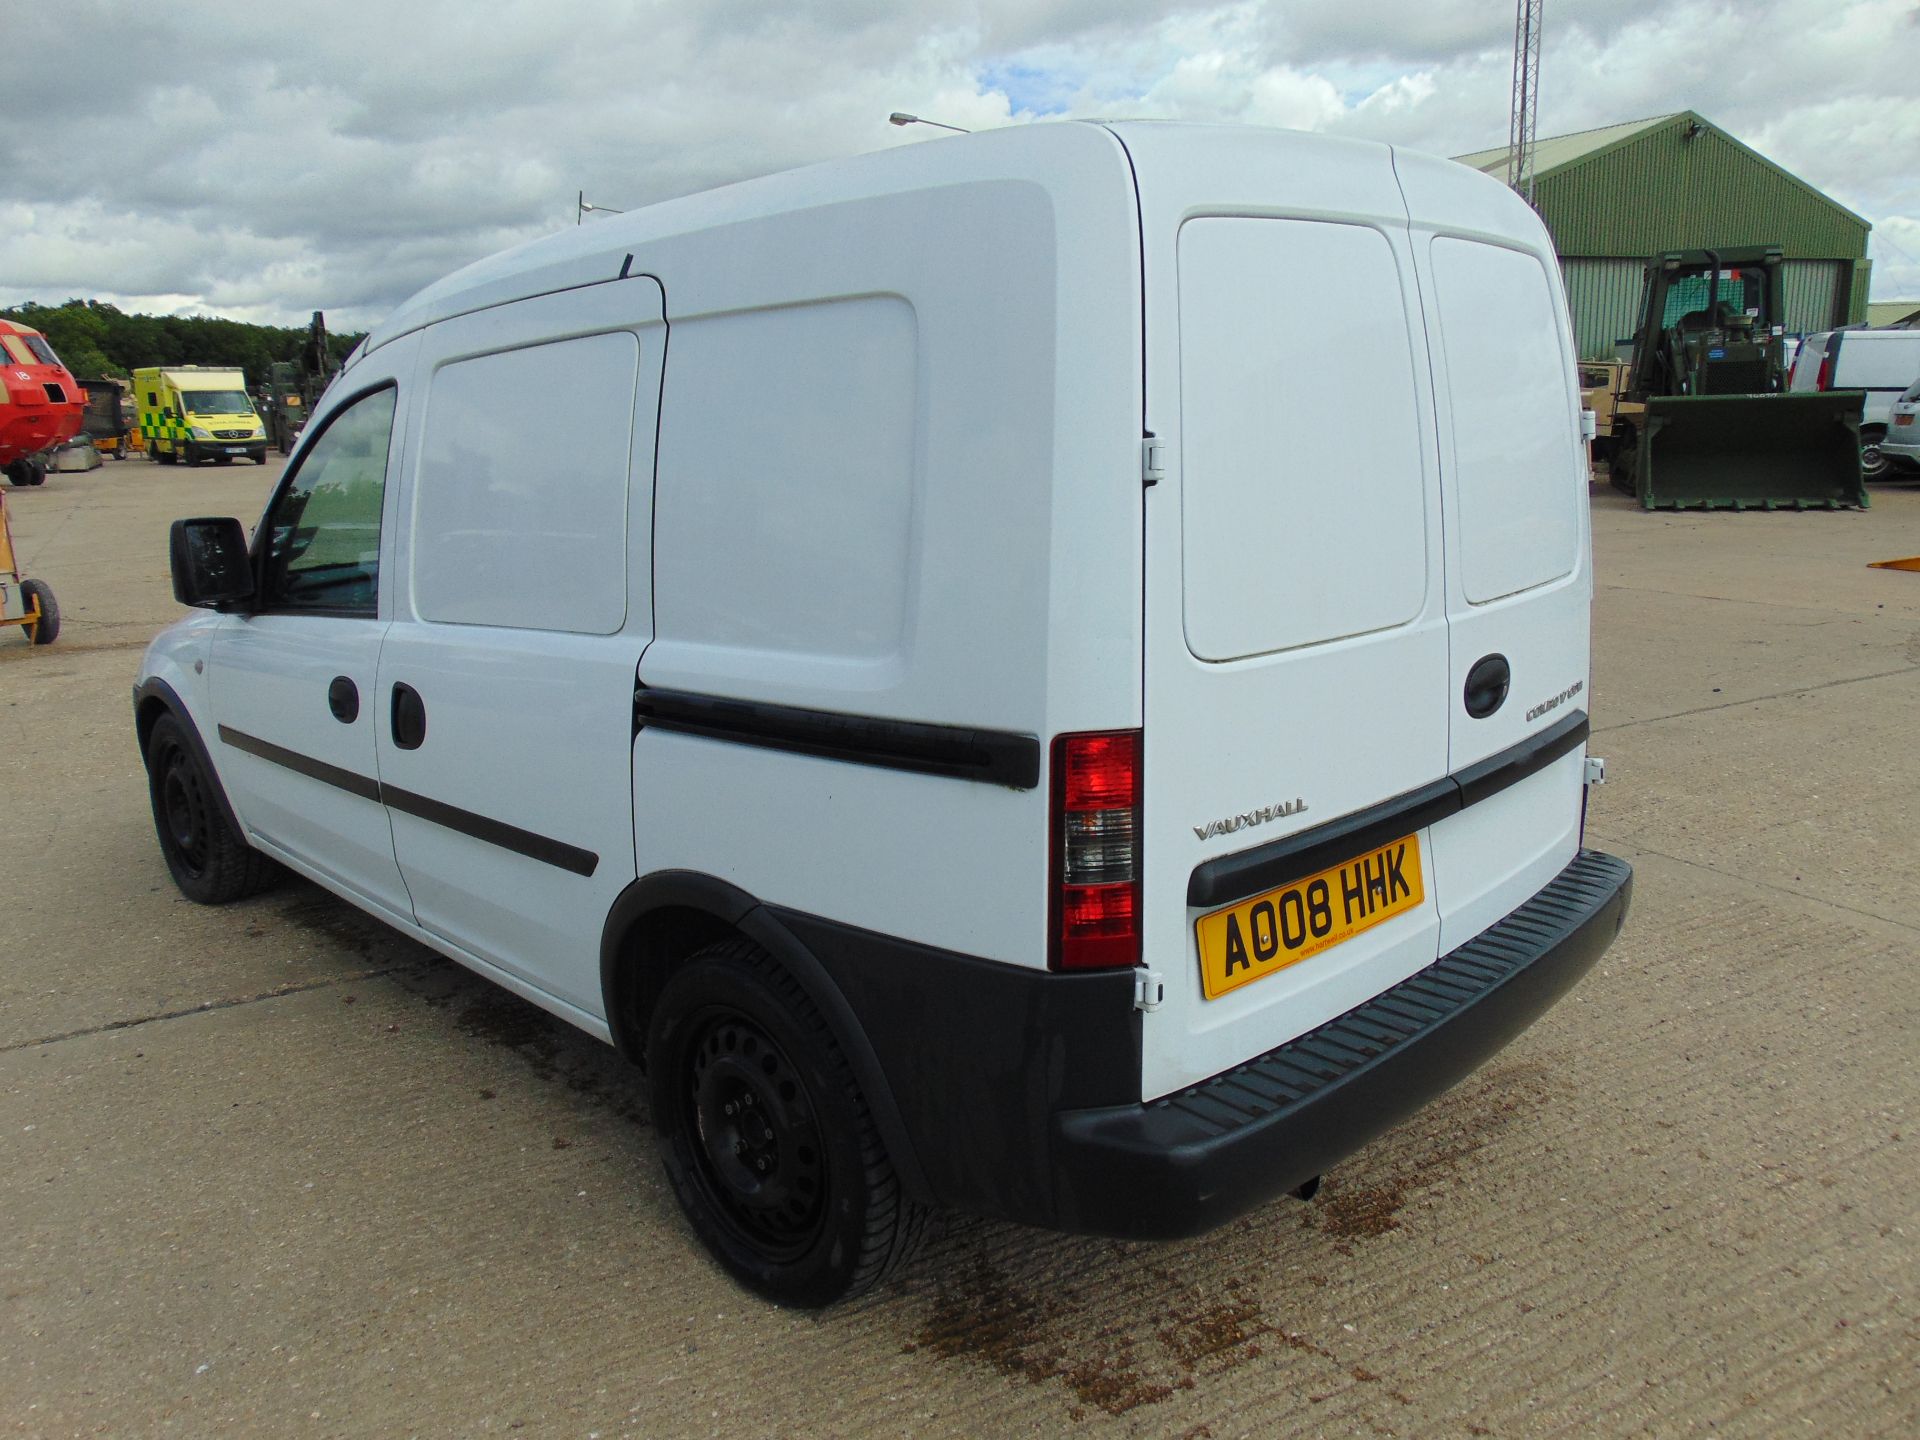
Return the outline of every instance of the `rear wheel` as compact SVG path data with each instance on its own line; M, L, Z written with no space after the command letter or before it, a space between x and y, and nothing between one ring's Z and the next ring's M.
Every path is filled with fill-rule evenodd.
M22 459L7 464L3 469L8 483L16 487L23 487L31 484L31 468L27 461Z
M924 1231L927 1212L904 1194L848 1062L816 1007L793 977L751 942L733 939L698 952L669 978L653 1011L647 1052L654 1114L669 1178L693 1228L716 1259L741 1283L776 1302L822 1307L867 1289L909 1256Z
M33 645L49 645L56 639L60 628L60 613L52 591L45 583L36 579L23 579L20 583L21 594L31 607L37 603L40 618L27 628L29 639Z
M1892 469L1892 463L1882 450L1881 445L1885 438L1885 430L1877 427L1861 431L1861 468L1863 478L1867 480L1881 480L1887 478Z
M183 723L170 713L155 722L146 750L151 805L160 846L172 877L183 894L200 904L222 904L264 890L278 877L279 869L270 859L250 847L226 819L216 781L200 759Z

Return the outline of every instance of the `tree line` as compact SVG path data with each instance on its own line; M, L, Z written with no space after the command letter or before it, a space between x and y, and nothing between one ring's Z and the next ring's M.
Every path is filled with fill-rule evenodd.
M265 383L271 362L295 360L307 338L307 327L266 326L214 317L156 316L124 313L115 306L95 300L75 298L55 307L32 302L0 310L0 316L41 332L75 378L129 377L133 369L152 366L201 365L244 368L249 386ZM363 338L364 333L329 336L329 347L338 362Z

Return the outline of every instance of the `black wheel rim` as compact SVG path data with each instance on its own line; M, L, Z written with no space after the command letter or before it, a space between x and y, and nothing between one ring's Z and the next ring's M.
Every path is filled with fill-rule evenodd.
M203 872L210 849L211 835L211 815L205 786L193 758L179 748L169 745L162 752L158 769L158 810L162 831L175 858L185 870L196 876Z
M816 1114L804 1082L783 1049L755 1021L736 1011L722 1009L697 1020L685 1063L687 1071L683 1118L698 1178L716 1216L737 1238L771 1261L786 1261L803 1255L821 1235L826 1215L826 1157Z

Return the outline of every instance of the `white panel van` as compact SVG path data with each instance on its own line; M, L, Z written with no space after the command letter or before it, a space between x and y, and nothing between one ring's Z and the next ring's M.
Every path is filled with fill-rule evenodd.
M1467 1074L1552 1004L1608 947L1627 913L1629 867L1583 847L1591 574L1576 366L1552 242L1524 202L1471 169L1379 145L1254 129L1063 122L938 141L759 180L608 219L482 262L422 292L374 332L320 406L249 544L237 520L180 521L171 538L177 595L196 608L148 649L134 698L161 848L183 892L211 903L249 893L284 865L623 1051L645 1068L665 1164L693 1228L733 1276L781 1301L822 1305L871 1284L908 1252L931 1206L1122 1238L1191 1236L1293 1191Z
M1893 421L1893 407L1903 392L1920 378L1920 330L1850 328L1809 335L1796 355L1788 386L1791 390L1857 390L1864 393L1864 405L1860 428L1862 474L1869 480L1894 479L1896 467L1904 471L1904 453L1887 454L1883 448Z

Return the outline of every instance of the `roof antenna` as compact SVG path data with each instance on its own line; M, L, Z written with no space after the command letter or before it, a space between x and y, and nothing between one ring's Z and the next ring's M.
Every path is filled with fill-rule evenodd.
M903 127L914 124L922 124L960 133L973 133L965 129L903 112L893 112L889 117L889 121L892 125Z

